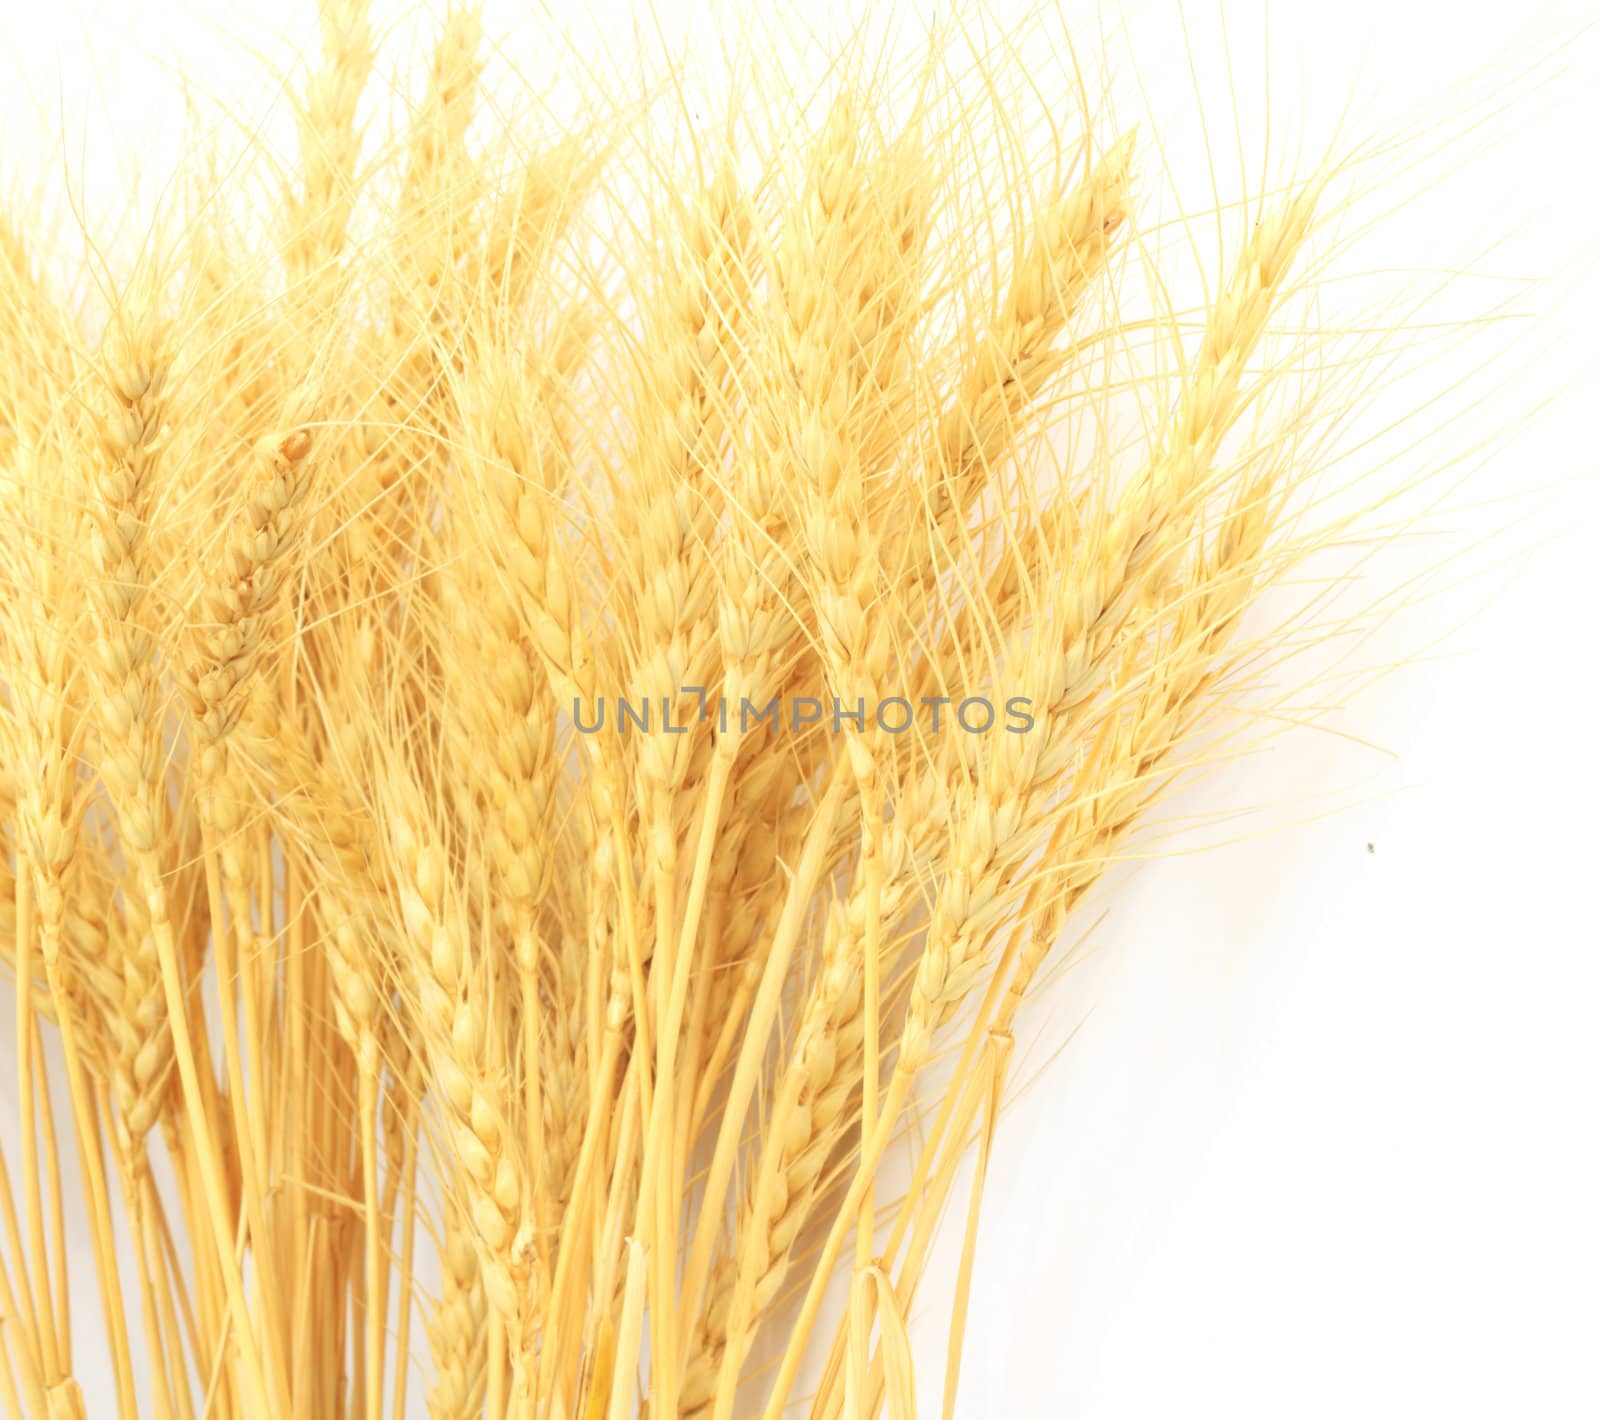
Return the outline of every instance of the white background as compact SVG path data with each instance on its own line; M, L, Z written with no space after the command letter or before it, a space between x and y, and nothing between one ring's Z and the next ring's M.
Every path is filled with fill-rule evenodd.
M1254 1417L1600 1416L1599 932L1595 920L1597 405L1595 250L1600 250L1595 142L1600 133L1600 63L1586 5L1357 0L1273 0L1270 39L1274 119L1315 136L1354 89L1371 124L1441 97L1446 115L1498 85L1516 101L1459 148L1464 167L1386 218L1370 260L1544 280L1516 297L1537 319L1438 357L1435 393L1488 433L1555 399L1487 459L1387 573L1445 566L1421 600L1362 650L1365 664L1403 663L1315 731L1291 735L1174 801L1173 813L1252 810L1189 841L1232 843L1119 868L1088 962L1043 992L1019 1039L1021 1089L1001 1130L990 1174L960 1410L964 1417ZM257 84L232 41L314 40L311 4L201 5L59 0L0 11L3 189L15 193L58 161L50 128L82 136L73 165L94 203L115 198L122 166L157 152L183 116L174 68L198 63L208 92ZM1153 0L1130 10L1139 78L1156 113L1194 101L1178 7ZM1225 30L1241 88L1260 88L1264 7L1231 1L1184 11L1213 117L1218 36ZM951 1227L941 1266L913 1323L926 1414L938 1414ZM1495 404L1460 394L1457 381L1497 352ZM498 5L489 28L538 33L533 9ZM609 4L610 31L639 7ZM111 1414L109 1392L90 1396L92 1415Z

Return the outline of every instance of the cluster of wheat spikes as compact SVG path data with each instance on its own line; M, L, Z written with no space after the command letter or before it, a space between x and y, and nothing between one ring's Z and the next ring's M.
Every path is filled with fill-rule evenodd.
M983 1171L1019 1008L1077 909L1239 692L1238 669L1270 643L1237 633L1248 606L1311 546L1296 493L1324 457L1314 328L1281 316L1306 284L1328 166L1184 227L1140 224L1141 173L1160 166L1154 141L1105 121L1059 43L1042 58L956 32L903 68L862 47L810 94L752 83L719 113L686 104L672 79L557 126L484 101L489 47L469 6L443 13L424 84L387 132L369 114L377 41L363 0L322 0L322 48L293 86L299 155L246 169L199 156L133 242L86 240L83 278L55 269L12 219L0 248L0 948L13 976L20 1146L0 1169L0 1393L10 1417L83 1417L85 1368L110 1375L123 1417L445 1417L728 1420L806 1401L817 1418L913 1414L907 1321L942 1213L967 1218L943 1396L953 1406ZM99 1296L67 1294L64 1167L80 1177ZM1204 268L1202 308L1162 299L1173 253ZM970 1204L951 1197L967 1149L979 1154ZM936 1060L950 1082L931 1105L917 1087Z

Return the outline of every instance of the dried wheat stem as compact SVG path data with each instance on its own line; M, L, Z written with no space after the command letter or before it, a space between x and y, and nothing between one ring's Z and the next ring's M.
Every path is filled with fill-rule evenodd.
M454 1208L446 1213L446 1230L442 1246L442 1293L429 1330L437 1374L428 1398L429 1420L474 1420L483 1413L487 1380L486 1333L488 1305L477 1252L464 1227L466 1221Z
M292 282L311 282L319 296L326 290L325 276L343 251L357 191L361 139L356 116L375 56L368 0L319 0L323 64L312 73L297 113L301 153L300 186L288 195L288 234L283 257ZM307 305L312 303L312 289L307 286Z
M639 1196L638 1237L648 1240L653 1267L651 1320L656 1383L666 1413L676 1411L676 1313L667 1300L674 1290L679 1192L668 1185L664 1154L675 1138L677 1058L689 988L697 922L730 766L725 755L715 757L702 811L701 846L695 857L681 937L677 918L678 841L687 825L678 804L692 795L691 764L707 736L681 687L706 685L711 679L712 635L707 550L715 520L707 463L720 456L723 389L737 331L729 303L739 295L731 275L743 273L749 217L731 175L725 173L688 215L679 265L660 301L669 319L653 340L642 383L640 440L630 464L642 495L642 512L629 543L636 581L638 650L630 683L635 701L662 706L686 733L656 735L643 744L636 759L636 793L646 834L655 929L650 978L657 986L653 1001L635 1000L636 1014L653 1020L656 1057L639 1076L648 1092L652 1062L657 1087L649 1100Z
M302 502L309 484L311 435L301 427L271 438L255 452L260 472L246 494L244 510L198 596L198 614L191 617L179 686L194 724L195 775L206 842L206 872L214 944L225 989L221 1021L234 1122L233 1138L245 1184L243 1200L256 1250L267 1327L281 1332L284 1323L276 1305L275 1261L264 1204L268 1150L265 1116L247 1114L247 1090L233 989L241 986L247 1029L262 1018L252 985L257 977L250 886L253 862L248 849L248 802L240 792L239 771L230 761L230 741L258 681L261 663L270 649L270 628ZM260 1058L260 1034L251 1041L250 1057Z
M517 1132L505 1114L503 1089L490 1064L491 1037L481 964L475 961L464 939L457 906L449 899L448 863L439 845L429 837L414 806L415 787L401 788L392 772L386 789L390 800L389 844L401 920L410 942L412 987L431 1074L449 1123L451 1142L466 1181L465 1206L479 1244L484 1288L492 1306L513 1323L523 1312L532 1226L526 1215L526 1185Z
M163 832L164 807L160 793L159 701L152 640L141 624L140 605L150 583L145 544L154 504L154 481L166 414L164 395L168 372L162 331L150 324L120 333L105 357L105 378L110 397L98 428L103 461L97 470L98 518L99 695L96 706L101 736L100 776L115 809L130 872L149 915L149 945L126 963L130 993L119 1081L119 1120L132 1146L156 1122L169 1059L176 1059L189 1124L194 1131L208 1219L219 1259L232 1257L232 1231L219 1155L190 1032L187 990L158 851ZM238 1268L227 1262L222 1269L238 1331L245 1378L252 1403L265 1410L269 1389L281 1395L282 1371L275 1364L269 1372L248 1313Z
M913 598L930 596L933 581L961 545L963 526L988 478L1018 440L1027 410L1069 358L1056 344L1106 265L1115 239L1129 217L1133 134L1118 139L1080 181L1041 214L1013 273L1003 304L980 329L956 398L941 420L928 474L927 532L914 534L901 553L916 581Z

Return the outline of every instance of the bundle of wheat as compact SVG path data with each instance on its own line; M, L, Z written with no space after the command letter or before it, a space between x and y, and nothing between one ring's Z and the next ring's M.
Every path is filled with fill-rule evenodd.
M287 176L256 152L274 203L162 211L96 304L68 300L12 232L0 268L0 946L15 975L22 1153L1 1170L0 1393L12 1417L83 1415L74 1320L98 1304L124 1417L403 1417L425 1388L431 1416L718 1420L782 1411L811 1357L817 1417L913 1413L906 1317L965 1151L979 1146L944 1396L952 1413L982 1174L1019 1006L1074 914L1172 780L1210 756L1245 696L1232 675L1272 634L1240 631L1247 608L1336 530L1296 517L1346 407L1350 366L1321 363L1316 326L1287 317L1321 272L1311 253L1335 163L1209 217L1224 252L1198 313L1167 293L1171 248L1140 222L1151 141L1107 128L1070 64L951 32L906 65L845 54L817 97L759 85L710 123L673 99L587 97L587 122L537 137L481 100L489 51L472 7L445 13L421 98L387 134L364 116L377 45L363 0L322 0L322 55L296 93L300 157ZM64 1082L101 1290L95 1300L66 1294L60 1136L45 1076ZM912 1145L902 1137L921 1076L945 1046L958 1063ZM883 1162L908 1149L912 1186L889 1188Z

